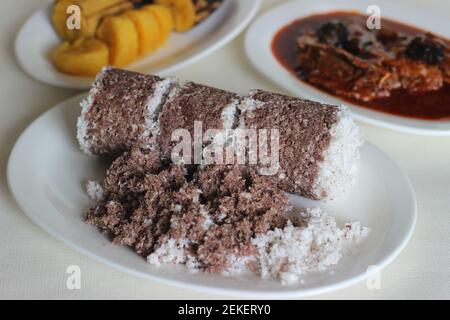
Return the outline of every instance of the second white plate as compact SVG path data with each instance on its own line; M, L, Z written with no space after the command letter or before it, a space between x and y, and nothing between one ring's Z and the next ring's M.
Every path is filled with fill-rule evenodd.
M173 33L164 47L130 65L127 69L143 73L149 73L163 75L168 74L198 60L223 46L232 40L245 28L255 15L259 7L260 0L225 0L224 4L207 19L203 22L186 33ZM53 66L49 58L50 51L61 42L50 21L51 7L47 6L39 10L28 19L19 32L16 39L15 50L18 61L24 70L30 75L36 79L55 86L77 89L85 89L89 88L94 79L87 77L81 77L66 75L57 71Z
M367 0L343 0L339 1L331 0L312 1L308 0L300 0L286 3L271 10L258 18L247 31L245 43L247 56L256 69L279 86L295 95L327 103L349 105L356 119L367 123L395 130L411 133L429 135L450 135L450 121L434 121L420 120L392 115L386 113L374 111L354 105L319 90L299 80L282 66L273 55L271 48L272 40L278 30L296 20L314 14L324 13L342 10L356 10L365 14L367 7L373 3ZM450 37L448 25L448 17L440 16L426 7L420 8L411 5L401 4L388 0L379 0L375 3L380 7L382 16L388 18L422 28L443 36Z
M81 153L76 138L76 119L80 112L79 102L82 96L78 96L62 103L44 114L28 127L18 140L10 156L7 173L10 189L18 204L28 217L53 236L82 253L123 271L154 281L212 293L259 298L282 298L303 296L327 292L348 286L365 279L369 275L368 266L375 266L381 270L397 256L407 243L413 231L416 218L416 201L413 189L400 168L383 152L368 142L363 146L361 164L355 187L344 198L326 203L308 200L298 196L290 196L294 206L322 206L342 223L349 220L358 220L372 228L369 236L356 246L349 248L350 252L332 272L310 274L304 277L304 283L285 287L278 281L255 278L231 278L215 275L189 272L182 266L167 265L161 268L149 265L129 248L111 244L107 237L82 221L89 206L89 200L83 187L87 179L100 179L105 169L98 159Z

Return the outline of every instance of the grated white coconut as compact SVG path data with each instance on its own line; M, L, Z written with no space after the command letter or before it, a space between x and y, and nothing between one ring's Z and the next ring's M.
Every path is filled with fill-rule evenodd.
M319 172L316 180L314 184L314 189L315 193L318 197L332 200L351 189L355 182L359 163L360 156L359 149L364 142L360 129L354 122L350 112L348 108L340 105L340 109L337 114L337 121L332 127L330 131L332 138L330 145L323 153L324 160L319 165Z
M221 132L215 135L213 139L213 145L218 147L222 147L233 140L233 128L234 130L238 119L238 106L240 100L236 99L228 105L223 109L221 113L222 127Z
M80 102L81 113L77 120L77 139L79 143L81 150L88 155L92 155L90 150L92 145L96 141L90 141L87 137L87 124L85 120L86 115L93 103L93 98L98 92L101 88L102 79L105 74L112 68L110 67L104 67L101 71L97 76L93 84L90 89L88 97L84 99Z
M232 103L230 104L222 110L221 117L222 122L224 130L225 129L233 129L237 119L237 106L239 101L237 99Z
M349 222L342 228L338 226L336 219L325 213L319 208L310 208L303 210L296 218L296 226L290 220L284 229L276 229L255 237L252 242L258 249L259 254L256 266L262 278L277 278L284 284L290 284L298 282L301 276L309 272L322 272L337 264L342 256L345 245L359 241L368 235L369 229L358 222Z
M156 84L155 89L153 95L149 99L147 103L147 108L146 127L148 128L145 134L149 136L151 135L155 135L159 133L159 124L158 117L164 103L171 90L177 81L175 78L169 78L161 81Z
M213 221L212 217L207 209L204 205L200 205L200 213L205 219L205 220L202 225L204 230L209 230L212 225L214 225L214 221Z
M265 103L259 100L255 100L252 96L254 94L258 92L258 90L250 90L247 96L243 99L243 103L240 104L239 108L240 108L242 112L251 112L261 108L265 106Z
M92 201L98 202L103 200L104 198L104 191L103 187L101 183L97 181L88 180L86 184L86 191L89 197Z
M339 226L335 218L324 212L319 208L306 208L295 214L291 214L287 225L282 229L278 228L256 236L252 239L252 243L257 248L258 254L249 256L238 256L232 253L227 257L229 266L221 273L226 276L238 276L255 272L263 278L272 278L280 280L284 284L304 283L302 276L308 273L323 272L338 264L344 254L344 250L348 245L356 243L368 236L370 229L359 222L348 222L343 227ZM155 265L160 265L164 263L183 264L192 272L196 272L201 269L201 265L195 257L188 254L187 248L191 242L187 239L175 239L171 238L146 258L149 263Z
M147 257L147 263L158 266L165 263L180 264L186 263L187 259L186 253L186 249L190 241L187 239L175 239L171 238L161 245L152 253Z
M249 264L254 262L256 257L252 256L245 256L239 257L235 255L230 255L228 258L229 267L225 269L222 273L222 275L227 276L233 276L233 277L242 275L250 272L251 271L247 268Z

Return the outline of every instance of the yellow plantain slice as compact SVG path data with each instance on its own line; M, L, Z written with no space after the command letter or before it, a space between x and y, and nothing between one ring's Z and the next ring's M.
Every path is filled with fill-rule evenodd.
M195 25L196 21L196 13L194 5L192 0L155 0L155 3L168 6L171 8L172 12L174 18L175 30L179 32L184 32L190 29Z
M160 28L158 22L153 14L145 10L133 10L127 12L123 14L126 18L130 19L134 24L137 31L139 42L139 47L138 52L140 56L145 55L152 52L159 47L160 43Z
M152 13L158 22L160 29L160 45L163 45L166 41L174 27L173 17L170 10L167 6L161 5L148 5L143 7L140 9Z
M72 42L64 42L54 49L51 54L51 59L55 67L60 71L67 74L82 76L95 76L100 71L103 66L108 65L109 61L109 51L107 45L101 41L94 39L87 39L81 38Z
M54 27L58 34L61 38L70 40L75 38L75 34L78 30L69 30L67 27L67 8L71 5L79 5L79 1L75 0L59 0L53 5L52 16L52 22Z
M125 17L120 16L105 17L97 31L97 37L108 45L110 52L110 64L119 67L124 67L137 59L138 55L138 34L133 22Z
M121 13L127 10L131 10L133 7L133 2L130 0L59 0L53 5L52 16L52 22L55 29L62 39L73 40L82 37L86 38L95 36L95 33L100 21L104 17ZM81 20L81 29L77 29L71 30L67 28L67 20L69 16L67 12L67 8L72 5L76 5L79 6L81 13L80 22Z

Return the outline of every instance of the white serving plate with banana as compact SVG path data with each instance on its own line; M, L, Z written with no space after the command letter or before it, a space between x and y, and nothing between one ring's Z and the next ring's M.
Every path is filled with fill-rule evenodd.
M224 0L221 6L203 21L188 31L183 33L173 32L163 47L148 55L142 57L126 67L127 69L144 73L163 75L167 75L202 58L225 45L235 38L248 24L256 14L261 0ZM48 84L73 89L85 89L89 88L94 79L90 77L76 76L65 74L56 69L51 60L51 51L62 42L52 23L52 4L49 4L36 12L26 21L18 33L15 42L15 51L17 59L22 68L32 77Z

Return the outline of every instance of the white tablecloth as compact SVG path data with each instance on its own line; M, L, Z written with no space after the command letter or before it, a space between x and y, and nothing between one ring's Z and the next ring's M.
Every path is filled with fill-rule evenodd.
M31 121L57 103L76 94L76 91L55 88L32 79L19 68L14 56L14 38L20 26L31 13L47 0L1 0L0 21L0 180L0 298L59 298L63 299L78 298L183 299L233 298L213 296L149 282L115 270L80 254L54 239L36 226L18 209L11 196L6 183L6 167L8 156L18 136ZM364 283L318 297L326 299L343 298L357 299L366 298L450 298L450 138L425 137L395 132L366 125L362 125L366 138L383 149L402 166L411 179L417 194L419 212L416 230L409 244L396 260L381 273L381 290L369 290ZM206 58L176 73L179 77L242 93L251 88L262 88L280 91L256 72L250 65L244 54L242 35L229 45ZM79 265L82 272L81 290L68 290L66 286L66 268L70 265ZM426 0L432 9L448 13L450 22L450 1ZM282 1L267 0L263 2L262 12ZM405 5L411 5L414 1L405 0Z

